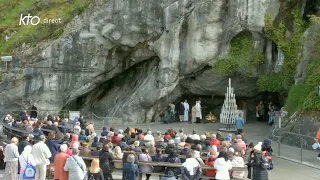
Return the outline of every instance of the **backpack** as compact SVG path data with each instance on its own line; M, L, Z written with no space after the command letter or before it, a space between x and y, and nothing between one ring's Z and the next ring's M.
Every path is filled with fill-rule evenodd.
M268 160L267 156L263 155L261 157L260 167L263 169L268 169L269 165L269 158Z
M94 175L93 177L92 173L89 179L90 180L95 180Z
M34 166L29 163L28 164L28 159L27 157L26 164L27 164L23 174L23 179L34 179L35 177L36 171L35 166Z

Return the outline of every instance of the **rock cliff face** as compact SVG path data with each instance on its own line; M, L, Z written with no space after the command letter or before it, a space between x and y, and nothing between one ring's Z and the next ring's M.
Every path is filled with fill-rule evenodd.
M266 54L265 67L271 67L272 63L268 48L269 43L264 37L264 18L266 11L275 17L280 7L279 0L133 0L111 0L107 2L98 2L80 16L75 18L66 28L64 34L58 39L52 42L46 42L34 48L25 46L18 49L13 63L10 68L10 73L6 75L0 86L0 97L2 109L18 109L30 107L32 103L38 102L40 109L79 109L92 112L100 116L107 116L122 117L126 123L147 122L159 119L159 114L169 102L173 101L186 92L198 95L215 94L223 96L225 92L228 77L221 77L214 73L208 65L217 56L228 53L230 40L241 31L248 30L252 33L256 49ZM254 78L248 79L242 79L238 77L232 77L235 90L237 96L250 97L254 96L258 93Z

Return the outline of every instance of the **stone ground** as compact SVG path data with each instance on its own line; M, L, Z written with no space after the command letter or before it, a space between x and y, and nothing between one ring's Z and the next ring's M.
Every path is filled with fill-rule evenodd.
M320 170L309 166L302 165L293 161L300 161L300 149L288 146L281 145L281 154L277 158L278 152L277 144L273 143L274 154L273 158L275 167L272 171L269 171L269 180L281 180L285 179L296 180L320 180L319 173L320 175ZM200 134L206 131L212 132L216 132L221 125L217 123L218 124L195 124L181 123L167 124L152 123L148 124L138 125L145 130L148 128L152 131L159 131L163 132L172 126L176 129L183 128L186 133L191 133L194 129ZM266 137L270 130L270 128L267 124L263 123L250 122L245 125L246 137L249 140L255 142L263 141ZM307 163L320 169L320 161L316 159L318 153L314 151L303 151L303 160ZM95 125L96 131L100 134L103 125L96 122ZM121 179L121 174L121 172L114 173L114 179ZM119 125L114 128L121 129L125 129L127 125ZM4 171L2 170L0 173L0 179L2 179ZM159 178L156 177L152 177L151 180L155 180Z

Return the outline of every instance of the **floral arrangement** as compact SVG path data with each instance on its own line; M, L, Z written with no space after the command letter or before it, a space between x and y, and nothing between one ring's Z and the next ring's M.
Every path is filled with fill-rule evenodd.
M206 117L206 119L208 122L215 123L216 121L216 117L210 112Z

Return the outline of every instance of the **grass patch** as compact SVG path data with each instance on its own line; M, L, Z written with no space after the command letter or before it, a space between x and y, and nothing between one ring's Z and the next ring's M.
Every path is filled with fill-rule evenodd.
M290 114L291 114L297 111L298 112L302 112L304 109L304 101L307 96L308 96L312 89L308 86L303 84L299 85L292 86L289 92L287 99L286 98L285 108L289 113Z
M71 21L76 15L83 13L94 0L52 0L48 1L36 0L0 0L1 7L0 8L0 55L5 55L12 54L14 49L20 46L24 43L28 43L35 47L41 40L49 39L55 39L62 35L64 31L63 30L65 25ZM29 25L27 26L19 25L20 16L21 12L24 16L30 13L31 16L38 16L41 18L41 22L35 26ZM61 24L44 24L44 18L53 19L61 18ZM5 41L5 35L12 35L9 40L10 41Z

